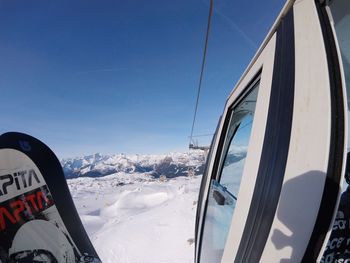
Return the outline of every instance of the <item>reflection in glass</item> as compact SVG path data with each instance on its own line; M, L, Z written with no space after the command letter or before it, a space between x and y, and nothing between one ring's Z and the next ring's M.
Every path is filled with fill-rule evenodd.
M212 182L208 199L207 213L206 216L205 227L203 235L205 237L201 252L201 262L209 262L213 263L220 262L225 244L231 221L236 202L235 197L230 194L227 190L216 181L212 179Z
M251 114L247 114L244 118L240 123L238 127L234 137L233 137L226 156L224 162L222 170L220 183L228 189L234 196L238 195L239 186L247 153L249 137L252 124L253 118Z
M347 95L348 109L349 112L350 108L350 0L332 0L329 5L335 29L338 42L340 49L343 66L345 77ZM350 149L350 139L348 142L348 152ZM350 129L347 130L350 131Z
M220 181L212 180L209 192L207 208L204 225L200 258L200 262L215 263L220 263L222 257L228 233L230 229L233 215L237 200L238 192L244 167L253 120L258 90L259 82L257 82L250 91L239 104L234 107L230 114L230 123L226 133L220 164L217 177Z
M321 262L329 263L338 262L350 262L350 189L346 182L342 189L346 190L342 194L335 220L334 221L331 234L322 256ZM332 0L329 5L341 54L344 72L347 95L348 116L350 116L350 37L350 0ZM347 146L348 152L350 151L350 139ZM346 170L348 171L350 167L348 163ZM350 174L346 171L346 175ZM348 177L346 181L350 181Z

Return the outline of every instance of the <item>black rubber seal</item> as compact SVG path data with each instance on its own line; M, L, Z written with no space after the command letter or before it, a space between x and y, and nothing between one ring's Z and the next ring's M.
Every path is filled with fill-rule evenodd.
M284 177L289 148L291 132L293 112L295 74L295 50L293 9L290 9L277 28L276 46L270 100L265 134L258 173L251 204L240 244L236 255L235 262L259 262L271 229L272 224L276 211Z
M302 262L307 263L316 261L322 247L326 235L332 221L332 217L335 209L336 209L336 201L340 190L339 188L339 184L342 174L344 137L344 106L342 85L341 74L336 46L331 26L328 15L326 11L325 6L316 1L316 6L321 26L326 51L330 84L331 104L331 133L329 159L327 171L327 175L321 203L315 225L308 245L303 258Z

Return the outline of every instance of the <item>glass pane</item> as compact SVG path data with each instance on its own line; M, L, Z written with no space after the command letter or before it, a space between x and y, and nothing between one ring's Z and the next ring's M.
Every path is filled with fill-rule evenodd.
M220 185L217 181L213 180L212 182L208 199L208 204L204 231L203 234L203 243L201 253L201 262L207 262L213 263L220 262L222 257L223 251L225 244L231 221L236 202L236 200L224 187Z
M350 262L350 189L345 186L342 189L346 189L342 194L340 202L330 237L322 257L321 261L326 263L330 262ZM333 0L329 5L334 23L336 34L340 48L343 65L344 68L347 96L348 115L350 116L350 39L350 0ZM349 152L350 149L349 140L347 148Z
M253 116L248 113L240 123L238 127L234 137L233 137L226 156L224 162L222 171L220 183L224 186L235 196L237 196L241 179L242 174L247 152L248 145L250 133L252 126Z
M345 76L346 88L347 92L348 110L349 112L350 108L350 0L333 0L329 5L334 23L336 34L340 48L342 59ZM350 139L348 145L348 152L350 149Z
M235 207L240 183L243 172L244 163L246 158L248 146L252 125L256 102L259 83L258 81L253 87L249 93L231 112L230 122L224 143L218 177L220 181L212 180L211 186L209 192L207 208L204 224L204 228L202 238L202 242L200 262L216 263L221 261L227 237L230 227Z

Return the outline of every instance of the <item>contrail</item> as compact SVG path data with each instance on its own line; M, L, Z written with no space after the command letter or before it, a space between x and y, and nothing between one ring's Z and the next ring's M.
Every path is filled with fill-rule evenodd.
M75 73L74 75L79 75L92 73L107 72L117 72L127 70L127 68L105 68L101 69L98 69L86 71L83 71Z
M242 36L251 47L252 48L255 50L258 48L258 45L242 30L232 19L228 17L219 10L214 8L214 12L218 14L220 16L235 30Z

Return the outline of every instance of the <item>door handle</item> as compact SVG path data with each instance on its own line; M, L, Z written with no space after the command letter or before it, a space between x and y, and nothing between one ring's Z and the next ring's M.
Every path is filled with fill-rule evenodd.
M213 197L218 205L223 206L225 203L226 198L219 192L219 191L215 190L213 192Z

